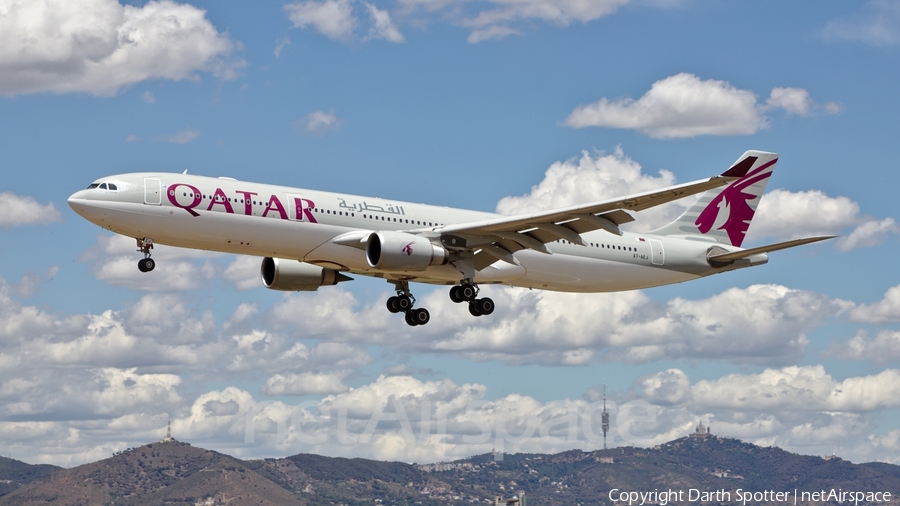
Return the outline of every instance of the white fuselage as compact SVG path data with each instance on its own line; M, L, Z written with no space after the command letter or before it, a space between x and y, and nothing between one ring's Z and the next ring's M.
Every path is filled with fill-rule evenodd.
M445 225L491 219L496 214L375 198L192 175L165 173L137 173L98 178L97 183L114 183L116 190L97 188L82 190L70 196L69 205L85 219L116 233L135 238L151 237L154 243L196 249L297 260L360 275L450 285L460 282L461 274L451 263L416 271L384 271L369 266L364 249L333 241L341 238L362 239L373 231L411 231L437 241ZM628 290L675 283L735 268L764 263L764 256L724 268L712 268L706 258L710 248L718 244L712 240L623 232L621 236L602 230L581 234L587 246L576 245L563 240L547 244L550 254L528 249L513 253L516 263L497 261L475 273L475 283L493 283L569 292L603 292Z

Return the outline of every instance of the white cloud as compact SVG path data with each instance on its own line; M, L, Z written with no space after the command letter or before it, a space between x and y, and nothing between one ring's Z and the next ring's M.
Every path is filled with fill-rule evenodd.
M497 39L501 39L511 35L518 35L522 33L515 29L505 26L489 26L487 27L473 30L467 39L470 44L476 44L486 40Z
M817 104L811 97L807 90L800 88L783 88L775 87L766 102L765 109L769 110L774 109L781 109L785 111L788 116L795 115L807 117L816 115L819 110L823 110L825 114L840 114L843 110L843 106L835 102L828 102L822 105Z
M295 122L295 127L299 133L305 132L315 135L323 135L329 131L337 130L342 121L336 117L333 110L326 111L318 110L309 114L302 120Z
M409 11L422 10L430 12L444 11L443 17L450 19L453 23L464 26L472 30L468 40L471 44L490 39L500 38L520 32L514 27L520 25L525 26L530 20L539 20L555 26L566 26L575 22L586 23L614 13L621 6L627 4L631 0L602 0L586 2L575 0L554 1L550 0L493 0L480 4L472 4L464 0L401 0L400 5Z
M322 398L291 405L280 402L256 402L248 392L232 387L200 395L194 402L187 417L173 421L173 431L193 438L214 436L231 453L264 455L303 452L392 460L426 462L443 461L491 451L552 453L575 448L589 450L603 447L600 418L602 403L592 391L582 399L541 401L515 393L491 400L484 384L458 384L450 380L423 381L407 376L382 376L372 382ZM611 393L607 403L613 422L609 438L613 446L626 444L651 445L682 437L692 431L698 419L711 424L714 433L737 437L764 445L801 446L810 454L838 451L844 458L892 458L896 434L877 438L871 435L878 410L898 408L898 371L887 370L877 374L836 380L821 366L794 366L747 374L733 374L692 383L683 371L671 368L638 381L631 392Z
M178 144L186 144L191 142L201 135L200 130L193 128L185 128L170 136L161 136L156 139L158 140Z
M565 120L565 124L574 128L582 128L591 126L638 130L652 137L666 139L695 137L701 135L748 135L768 127L768 118L763 114L766 110L783 109L790 115L812 116L819 107L810 97L808 91L800 88L774 88L765 105L758 103L756 94L752 91L739 89L727 82L718 80L703 80L693 74L681 73L653 83L650 90L637 100L626 98L612 100L604 98L592 104L577 107ZM825 105L825 111L832 114L840 111L840 105L833 103Z
M157 342L171 344L199 344L213 340L217 331L215 319L210 309L200 311L188 305L182 297L173 293L153 293L144 296L139 301L119 315L124 320L126 332L133 335L153 337Z
M141 100L148 104L152 104L155 103L155 98L152 92L148 90L145 90L141 95Z
M421 11L435 15L435 19L471 29L468 42L475 43L521 33L519 26L527 26L530 21L539 20L555 26L566 26L576 22L586 23L614 13L618 8L632 0L598 0L586 2L578 0L491 0L478 5L466 0L400 0L398 10L392 15L414 20L413 24L422 24ZM404 38L390 12L366 1L346 0L309 0L285 5L284 10L294 27L303 29L310 28L334 40L347 43L353 41L356 28L362 23L354 11L359 8L366 10L372 22L365 39L384 39L396 43L403 42Z
M283 8L295 28L304 28L311 27L326 36L334 40L347 42L352 39L353 32L358 23L353 14L350 0L325 0L321 2L312 0L287 4Z
M657 358L723 359L752 364L795 360L806 345L803 333L839 305L813 293L766 285L730 290L706 299L654 303L639 292L597 295L540 293L486 286L499 304L492 318L473 319L441 291L423 297L423 305L434 308L435 320L426 327L409 328L379 303L359 309L352 296L340 289L288 295L270 312L261 314L253 303L236 306L222 333L204 304L172 293L151 293L117 311L62 317L13 301L10 287L0 281L0 407L9 416L0 425L0 434L13 456L29 455L29 461L78 464L163 437L169 414L176 438L200 444L213 440L218 450L241 456L265 457L303 452L421 462L445 460L491 451L555 452L576 448L588 450L603 446L598 416L603 403L593 390L580 399L539 400L516 392L493 398L483 384L460 384L445 378L426 381L395 373L349 386L347 379L364 377L363 366L375 360L360 344L377 344L388 353L449 353L478 360L504 360L515 363L575 364L620 357L640 362ZM900 406L900 372L890 369L864 376L836 379L821 366L790 366L691 381L687 372L671 367L638 379L625 392L610 391L609 406L614 421L610 444L654 444L686 435L699 419L712 422L714 432L761 443L803 447L808 453L839 452L843 457L895 458L891 436L872 436L875 419ZM292 404L256 400L242 379L253 377L262 395L319 397ZM867 352L898 353L886 336L885 347ZM285 331L251 327L256 321L283 327ZM317 343L298 342L322 334L329 338Z
M878 332L874 339L868 337L866 331L860 331L850 340L843 342L836 342L823 352L823 356L847 360L865 360L881 366L900 361L900 332L885 330ZM892 321L897 321L899 315L894 307L895 312L890 316ZM858 313L854 319L859 317Z
M45 205L40 204L32 198L27 196L19 196L10 192L1 192L0 197L0 228L7 228L19 226L39 224L46 224L63 221L61 215L52 202Z
M793 192L782 189L776 189L763 195L750 229L751 235L760 237L791 238L809 235L839 234L843 230L859 222L859 204L846 197L830 197L820 190Z
M813 366L792 366L781 369L767 369L759 374L732 374L713 380L700 380L692 389L693 400L703 409L729 409L737 411L751 411L775 413L779 411L822 411L860 413L900 407L900 371L888 369L873 375L847 378L837 382L821 365Z
M554 163L547 169L541 182L533 187L529 194L519 197L505 197L497 204L497 212L508 215L532 213L549 209L603 200L641 192L655 190L676 184L675 176L668 170L660 169L657 176L642 173L641 166L617 147L612 154L582 152L581 158ZM672 221L686 209L686 202L676 201L669 205L662 206L635 214L636 222L627 226L634 230L651 230Z
M757 103L757 96L751 91L738 89L725 81L703 80L692 74L682 73L655 82L644 96L636 101L631 98L611 100L604 98L592 104L577 107L565 121L566 125L576 128L595 126L635 129L656 138L681 138L702 135L747 135L767 126L766 118L761 115Z
M41 0L22 2L3 0L0 7L0 93L10 95L44 92L62 93L83 92L106 96L115 94L123 88L145 80L156 79L180 80L197 78L196 72L208 71L224 79L233 79L244 61L230 56L237 45L225 34L219 33L206 17L204 11L188 4L179 4L169 0L151 1L140 7L120 4L117 0L72 0L64 2Z
M816 235L841 235L834 245L843 252L879 244L892 234L900 234L900 228L892 218L877 219L860 213L860 207L858 203L845 196L832 197L819 190L792 192L781 188L764 193L748 233L748 245L765 238L785 240ZM679 183L671 171L660 169L656 176L644 173L642 167L618 147L610 154L582 152L581 157L553 163L546 171L542 180L526 195L505 197L498 202L496 212L507 215L526 214L556 208L619 197L640 192L656 190ZM635 231L649 231L660 227L674 220L693 203L694 198L685 198L668 204L633 214L635 221L624 225L624 229ZM723 170L727 165L709 169L710 174Z
M857 42L875 46L895 45L900 43L900 6L897 2L888 0L876 0L868 2L856 13L829 21L821 33L826 40L843 40Z
M381 10L367 2L364 4L372 19L373 25L369 32L368 38L377 39L384 39L396 43L400 43L404 41L404 37L397 27L392 21L389 13L385 10Z
M772 91L765 104L770 108L779 108L784 109L789 115L810 116L814 113L815 104L807 90L799 88L780 88L776 87Z
M863 304L858 305L848 312L852 321L875 324L900 322L900 284L887 290L884 295L881 301L869 305Z
M713 359L739 363L783 364L802 356L808 344L806 334L839 308L839 304L815 293L771 285L757 285L742 289L734 288L706 299L695 300L675 299L664 304L656 303L637 291L609 294L575 294L534 291L516 288L492 287L484 294L494 299L498 310L489 318L469 319L463 306L452 303L442 290L424 296L420 304L432 313L432 323L425 327L405 328L377 302L356 310L357 303L351 294L340 289L323 290L314 294L289 295L272 309L269 320L278 327L311 337L339 336L346 342L373 344L404 351L449 353L480 361L496 360L516 364L575 365L605 360L641 363L667 358Z
M754 238L769 237L781 240L814 235L845 235L837 240L836 246L843 251L880 244L890 234L900 233L900 228L891 217L880 220L860 214L859 204L845 196L831 197L818 190L792 192L782 189L777 189L764 194L748 233ZM844 231L852 227L848 235Z
M260 267L261 259L257 257L242 255L236 258L232 263L227 266L223 273L224 278L233 283L241 290L253 289L262 286L260 279Z
M276 46L273 51L276 58L280 58L280 54L281 54L285 47L291 44L291 42L289 38L285 36Z
M824 104L823 107L826 114L839 114L844 111L844 106L837 102L829 101Z
M124 286L131 289L143 291L182 291L198 288L205 285L218 274L219 268L211 260L223 255L217 253L156 245L152 251L152 256L157 263L156 270L146 273L138 271L137 262L142 256L138 251L134 239L118 235L98 236L97 245L83 254L78 260L92 262L95 277L113 286Z
M896 234L900 233L900 226L898 226L893 218L886 218L879 221L872 219L867 220L858 226L848 236L839 238L837 245L842 251L849 251L861 247L871 247L882 243L889 234Z
M52 279L57 275L60 270L58 266L52 266L46 270L45 278L35 272L30 272L23 275L19 282L14 285L10 286L12 293L21 298L26 298L35 295L46 280Z
M349 388L342 383L350 371L345 370L328 373L315 373L309 372L298 374L291 373L283 374L276 374L268 378L260 393L271 396L329 395L345 392Z
M495 8L479 12L475 16L465 20L464 25L481 30L497 27L501 28L514 21L532 19L539 19L551 24L564 26L576 22L585 23L613 13L621 6L631 0L601 0L589 2L574 0L555 1L547 0L534 0L514 1L501 0L490 2Z
M126 414L147 406L154 407L162 405L177 405L182 400L176 390L181 382L181 378L172 374L137 374L135 368L127 369L104 368L95 372L98 381L103 387L95 393L95 404L98 408L97 412L104 415L113 413Z
M645 425L633 434L645 445L659 443L688 434L699 419L711 425L713 434L739 438L765 446L774 445L803 449L801 453L819 454L837 452L840 456L854 460L895 459L892 453L879 446L871 433L875 427L875 418L879 411L900 406L896 398L900 390L896 383L900 372L890 369L866 376L848 377L841 381L835 379L820 365L767 369L759 373L737 373L691 383L683 371L672 369L653 374L636 382L632 396L614 396L629 402L618 404L613 410L616 415L614 427L620 437L628 421L627 406L638 405L651 416L644 416ZM587 397L592 399L598 397L598 391L592 390ZM894 444L886 439L885 446Z

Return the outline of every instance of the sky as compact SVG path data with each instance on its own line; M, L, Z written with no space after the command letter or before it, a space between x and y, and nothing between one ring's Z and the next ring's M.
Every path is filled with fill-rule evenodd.
M669 0L313 0L288 2L67 0L0 0L0 454L28 462L74 466L163 438L168 421L177 439L246 459L307 453L424 463L455 459L491 451L547 453L604 447L598 424L605 390L611 419L609 446L650 446L687 435L700 420L716 434L811 455L836 455L855 462L900 462L900 275L896 264L900 143L900 1L820 2ZM722 172L749 148L782 155L744 244L754 246L816 234L839 235L831 241L773 253L767 265L665 287L611 294L566 294L488 285L482 292L498 304L494 314L476 319L450 301L445 287L413 285L415 296L432 312L431 324L413 329L383 307L393 287L383 281L363 278L301 294L267 291L257 279L260 259L156 246L157 270L140 274L133 239L113 235L80 218L66 206L66 197L105 175L143 171L183 172L512 214L598 200L700 179ZM674 218L692 202L688 199L637 214L630 230L649 230Z

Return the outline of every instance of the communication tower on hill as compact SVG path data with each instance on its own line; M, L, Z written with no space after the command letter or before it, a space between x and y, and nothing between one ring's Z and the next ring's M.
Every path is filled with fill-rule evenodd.
M163 443L170 442L175 442L175 440L173 436L172 437L171 426L171 422L169 419L167 426L167 433L165 437L159 442Z
M604 450L608 449L607 448L607 433L610 427L609 416L606 405L606 388L604 384L603 389L603 410L601 414L601 426L603 434L604 442Z

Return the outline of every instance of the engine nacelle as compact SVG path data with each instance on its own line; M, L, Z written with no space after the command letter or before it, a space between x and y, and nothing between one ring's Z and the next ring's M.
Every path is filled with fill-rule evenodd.
M334 285L342 281L352 280L353 279L336 271L300 261L267 257L262 260L260 271L263 284L269 289L285 291L315 291L321 286Z
M426 238L416 235L400 232L383 231L370 234L366 248L366 258L370 267L386 270L408 270L417 271L426 270L429 266L444 265L449 261L449 254L442 246L434 244Z

